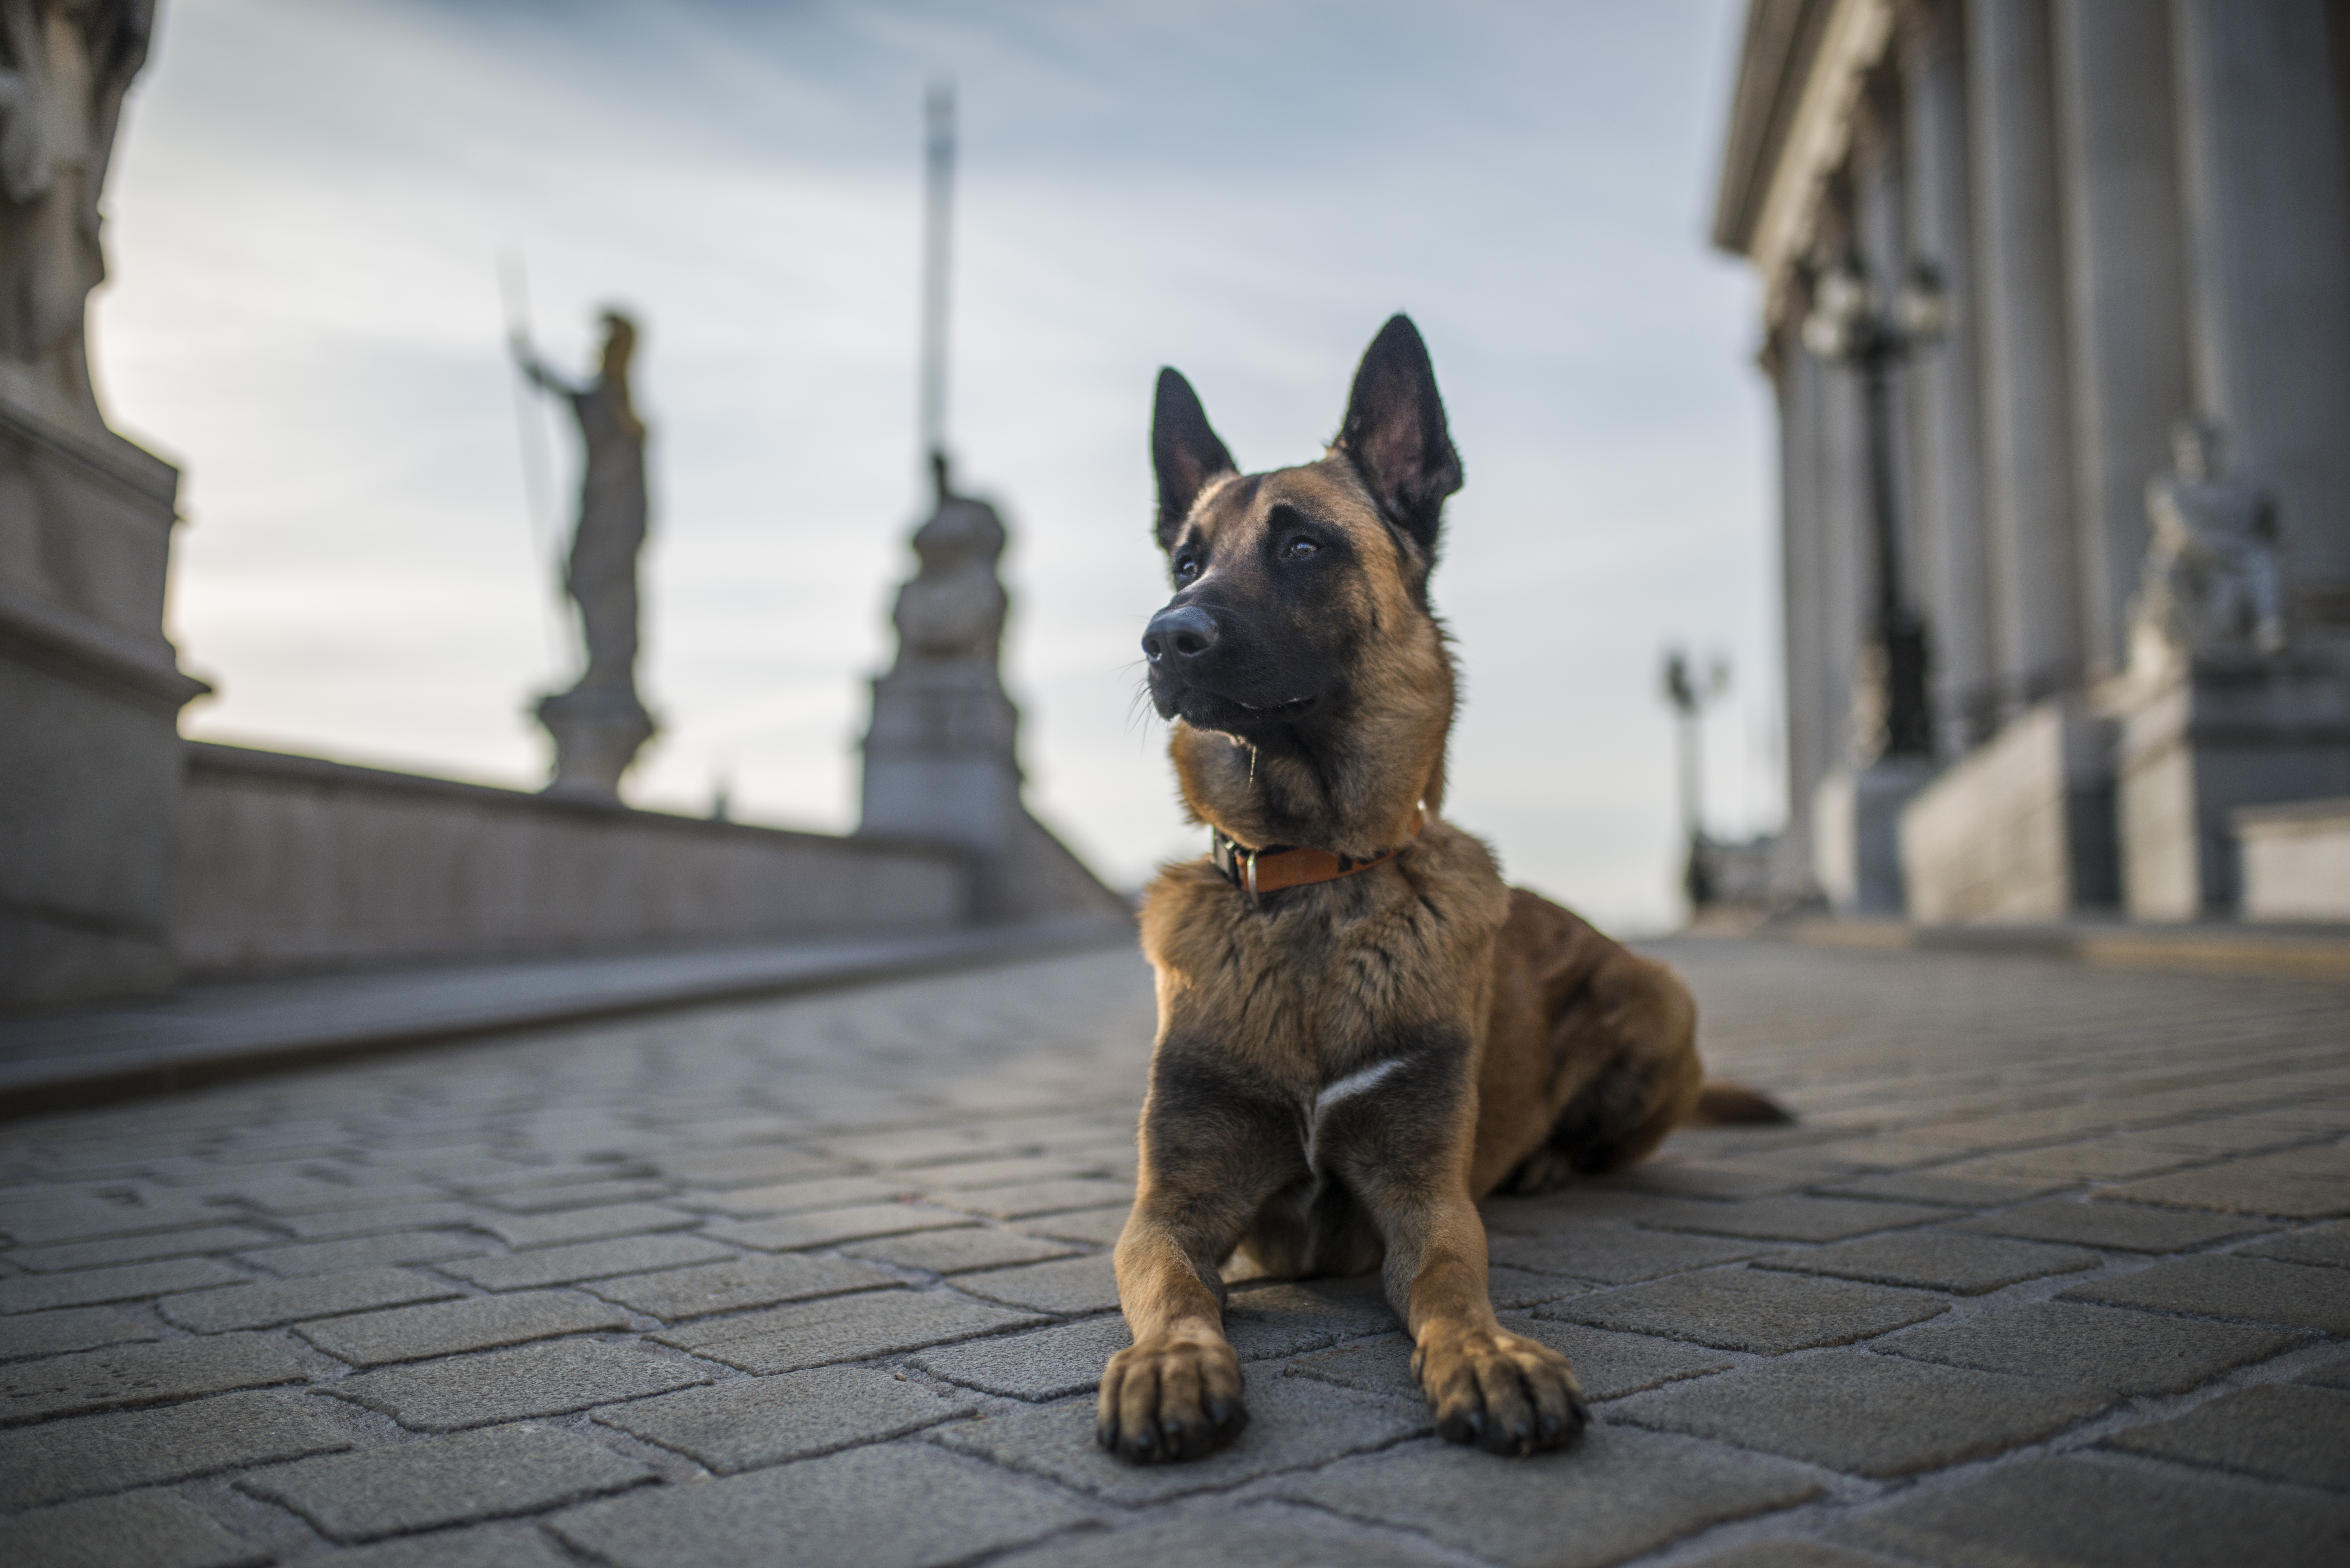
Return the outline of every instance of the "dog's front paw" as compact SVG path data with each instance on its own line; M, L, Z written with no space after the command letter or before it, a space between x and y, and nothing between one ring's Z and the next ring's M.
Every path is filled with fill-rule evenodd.
M1576 1440L1587 1424L1588 1415L1569 1362L1551 1348L1517 1334L1471 1330L1446 1332L1430 1329L1414 1353L1412 1368L1433 1408L1440 1435L1451 1441L1475 1445L1496 1454L1517 1455L1564 1448Z
M1230 1345L1222 1340L1179 1339L1161 1333L1113 1355L1104 1373L1098 1397L1097 1437L1102 1447L1130 1462L1145 1463L1201 1458L1238 1435L1247 1423L1239 1362Z

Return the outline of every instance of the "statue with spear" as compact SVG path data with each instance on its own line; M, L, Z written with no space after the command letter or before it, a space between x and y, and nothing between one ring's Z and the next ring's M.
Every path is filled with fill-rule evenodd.
M556 740L556 754L549 794L618 803L618 782L656 729L637 694L633 673L639 644L638 559L646 538L649 509L645 471L646 428L633 408L629 376L639 331L634 322L615 309L601 316L605 335L597 378L576 385L549 369L536 354L519 321L511 344L516 363L530 384L567 400L579 427L585 459L578 514L563 582L577 608L586 653L586 670L572 690L541 699L535 711Z

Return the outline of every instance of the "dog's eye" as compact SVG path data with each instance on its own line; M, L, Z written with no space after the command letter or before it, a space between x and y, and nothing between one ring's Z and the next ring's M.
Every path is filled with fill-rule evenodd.
M1308 537L1299 536L1292 539L1284 546L1282 554L1284 559L1303 559L1317 552L1321 547L1317 542Z
M1199 575L1200 566L1196 557L1187 555L1179 558L1175 564L1175 574L1179 580L1188 581Z

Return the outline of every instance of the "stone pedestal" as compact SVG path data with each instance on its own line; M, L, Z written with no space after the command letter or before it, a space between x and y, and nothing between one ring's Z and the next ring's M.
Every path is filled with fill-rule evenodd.
M2238 809L2231 822L2240 850L2242 879L2241 915L2248 921L2350 922L2350 797L2338 797Z
M0 1006L51 1005L169 988L177 977L168 935L182 757L176 714L207 686L181 673L161 625L179 472L88 418L61 410L7 366L0 366Z
M1858 770L1846 764L1832 771L1820 784L1813 801L1814 869L1822 891L1837 914L1899 916L1906 907L1899 840L1900 812L1934 777L1933 764L1920 758L1885 759Z
M1907 913L1920 923L2059 921L2084 908L2118 903L2113 770L2114 725L2067 699L2037 703L1941 774L1907 805L1899 826Z
M533 712L554 739L556 753L552 779L543 793L559 798L619 805L619 784L642 747L657 732L657 725L631 690L615 689L578 689L541 699Z
M873 682L872 721L864 745L860 835L951 844L968 853L972 868L971 919L1001 923L1074 915L1122 916L1128 909L1024 805L1017 753L1018 712L1003 690L997 664L1007 599L995 571L1007 535L992 505L951 491L943 457L936 457L938 507L913 537L921 568L899 591L892 617L901 643L892 670Z
M2117 774L2117 807L2126 909L2133 919L2184 920L2238 909L2243 880L2230 818L2241 807L2350 794L2350 686L2330 663L2308 656L2206 655L2161 673L2144 675L2114 700L2121 728Z

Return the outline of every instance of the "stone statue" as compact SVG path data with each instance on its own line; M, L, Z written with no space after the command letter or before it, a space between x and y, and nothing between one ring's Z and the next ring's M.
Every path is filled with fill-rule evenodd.
M902 587L891 617L899 638L899 662L968 660L996 670L1008 599L996 570L1006 542L1006 531L993 505L951 491L944 456L932 459L938 502L934 514L916 533L911 542L920 563L917 575Z
M2173 427L2173 471L2155 476L2147 487L2147 508L2153 532L2132 617L2133 663L2165 666L2205 652L2251 651L2273 657L2286 647L2276 512L2272 495L2246 475L2225 472L2221 431L2212 421L2190 417Z
M26 379L19 396L54 417L89 425L102 424L88 369L83 322L87 297L105 275L99 202L126 88L147 57L154 0L0 0L0 363Z
M557 754L549 793L617 802L619 781L655 728L635 691L634 669L639 649L638 559L647 535L646 429L633 408L628 379L638 331L629 317L610 310L601 317L606 332L598 378L575 386L550 370L520 338L513 345L518 364L533 383L568 400L579 426L585 454L579 513L565 576L565 587L577 607L587 658L586 670L572 691L542 700L536 711L556 739Z

